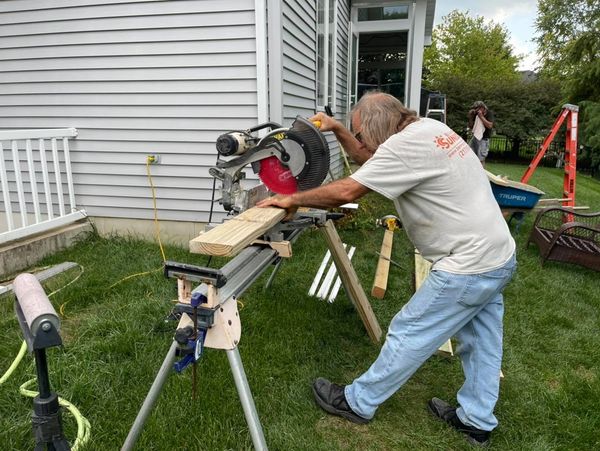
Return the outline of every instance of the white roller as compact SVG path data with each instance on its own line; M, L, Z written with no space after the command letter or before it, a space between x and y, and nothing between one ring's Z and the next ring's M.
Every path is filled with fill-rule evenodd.
M14 291L16 297L30 330L33 335L37 335L39 328L44 321L50 322L58 332L60 329L60 322L57 314L36 277L29 273L24 273L17 276L13 283Z

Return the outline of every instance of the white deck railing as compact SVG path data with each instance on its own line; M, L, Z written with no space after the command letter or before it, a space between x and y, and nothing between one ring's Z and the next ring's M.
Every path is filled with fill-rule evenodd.
M69 150L69 138L77 137L77 130L73 128L63 129L40 129L0 131L0 184L6 221L5 231L0 234L0 244L24 238L72 223L86 216L85 211L76 208ZM63 187L65 177L69 206L65 205L65 195ZM16 218L20 218L20 225L16 225ZM40 196L40 184L44 188Z

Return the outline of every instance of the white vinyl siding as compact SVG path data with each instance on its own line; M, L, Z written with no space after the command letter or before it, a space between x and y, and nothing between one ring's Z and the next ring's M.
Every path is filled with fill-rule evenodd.
M298 114L307 118L315 114L316 108L316 83L317 15L315 2L299 0L285 0L282 4L282 23L283 99L283 121L285 125L290 125ZM347 65L347 48L341 52L338 47L338 68L336 78L337 94L336 99L336 118L343 120L345 106L339 106L345 96L341 91L346 82L347 75L341 72L340 64ZM336 177L342 175L343 167L339 152L339 147L337 141L332 133L327 133L326 137L331 151L331 173ZM340 34L346 33L349 16L349 7L348 2L341 0L338 3L338 26L340 30L338 34L338 46L340 45ZM347 43L347 37L343 38Z
M212 179L207 171L216 161L215 141L219 134L232 129L247 128L257 124L256 42L254 0L219 1L215 0L159 1L7 0L0 2L0 129L75 127L79 136L71 142L71 155L77 205L85 208L90 216L151 219L153 214L150 190L146 176L145 155L160 154L160 163L151 167L158 198L159 218L167 220L205 222L210 208Z
M316 14L314 2L299 0L285 0L282 5L282 51L283 73L283 121L285 125L291 124L297 115L309 117L315 114L316 46Z

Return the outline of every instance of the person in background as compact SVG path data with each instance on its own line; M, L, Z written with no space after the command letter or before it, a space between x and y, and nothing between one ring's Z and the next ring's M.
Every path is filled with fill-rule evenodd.
M483 167L485 167L485 160L489 151L489 140L491 136L494 125L494 115L492 111L487 108L486 104L482 101L475 101L468 113L468 126L473 134L469 144L470 146L478 157Z
M393 96L380 92L371 92L364 95L352 110L352 133L334 119L320 112L310 120L321 121L321 131L333 131L343 147L361 167L350 176L313 189L285 196L279 195L258 202L259 207L275 206L286 209L290 218L299 206L331 208L353 201L373 191L393 200L407 235L422 256L432 264L432 270L422 285L392 320L379 355L369 369L348 385L338 385L324 378L317 378L313 384L313 394L318 405L329 413L359 424L369 423L380 405L402 387L420 366L450 337L457 336L465 381L457 396L458 407L437 398L430 399L427 406L433 415L465 435L472 444L487 445L490 433L498 424L493 412L498 398L502 353L503 291L516 269L515 243L493 195L489 181L477 158L465 141L446 125L433 119L419 117Z

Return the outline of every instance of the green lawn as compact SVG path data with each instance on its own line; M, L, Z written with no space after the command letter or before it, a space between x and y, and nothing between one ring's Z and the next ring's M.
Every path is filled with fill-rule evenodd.
M431 358L398 393L381 406L374 421L363 427L326 414L312 401L311 381L320 375L345 384L367 369L378 353L378 346L371 343L356 312L343 293L330 305L306 295L327 246L318 231L306 231L294 246L294 257L284 264L268 292L263 289L268 272L241 297L242 338L239 348L267 441L271 450L394 450L467 449L462 437L428 415L425 401L434 396L452 400L463 379L459 359ZM159 269L162 259L157 244L121 238L103 239L92 235L74 247L44 260L41 266L74 260L86 269L80 279L51 298L58 311L62 307L64 348L48 350L52 388L76 405L92 424L90 450L116 450L121 446L171 342L175 324L164 321L176 296L176 282L164 278L160 271L112 285L130 274ZM500 425L493 435L493 450L587 450L600 448L600 381L600 274L579 267L549 262L541 269L536 247L524 248L534 215L529 213L517 237L519 270L506 295L504 378L497 410ZM198 368L199 399L191 401L191 371L170 377L139 441L137 450L232 450L253 448L224 351L207 350ZM361 202L361 213L338 224L343 241L358 247L353 262L366 291L370 292L383 230L374 226L374 218L394 213L391 204L372 194ZM30 418L32 402L18 393L19 385L36 374L32 359L28 355L9 381L0 387L0 449L24 450L33 448ZM401 232L396 235L392 258L404 267L391 266L388 295L382 300L370 300L383 329L412 293L412 247ZM6 370L19 349L21 337L10 296L0 299L0 375ZM560 170L540 168L530 181L552 197L561 197L562 177ZM578 175L577 203L600 211L600 182ZM184 248L166 247L167 259L204 265L207 257L188 254ZM490 164L488 170L518 180L526 167ZM67 283L79 271L75 270L46 285L49 292ZM67 414L63 415L67 436L72 439L76 432L75 421Z

